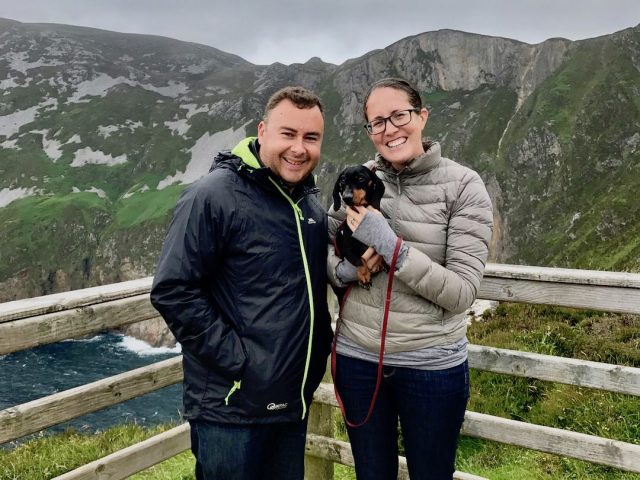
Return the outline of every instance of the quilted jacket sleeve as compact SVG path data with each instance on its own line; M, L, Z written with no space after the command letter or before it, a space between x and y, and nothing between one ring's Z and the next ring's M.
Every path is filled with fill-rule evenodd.
M483 274L493 227L492 205L484 184L478 174L471 170L467 170L460 183L447 227L445 264L441 265L433 261L425 254L415 248L410 248L402 267L396 272L396 276L423 297L452 313L461 313L471 306L476 297Z

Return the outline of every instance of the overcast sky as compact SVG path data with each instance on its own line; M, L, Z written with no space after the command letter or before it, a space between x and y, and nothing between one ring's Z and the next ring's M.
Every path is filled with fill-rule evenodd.
M538 43L550 37L562 37L574 40L594 37L638 25L640 21L640 0L443 0L436 2L429 0L312 0L21 0L0 0L0 16L24 22L55 23L88 26L123 32L154 34L209 45L240 56L256 64L304 62L315 55L328 62L338 64L372 50L385 47L407 36L445 28L516 39L529 43Z

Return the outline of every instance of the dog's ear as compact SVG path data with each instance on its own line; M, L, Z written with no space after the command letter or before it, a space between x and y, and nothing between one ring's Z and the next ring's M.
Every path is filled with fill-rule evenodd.
M341 201L341 193L345 180L345 173L343 170L336 181L333 191L333 208L336 212L340 209Z
M379 179L375 172L371 172L371 178L373 182L371 193L371 199L369 199L369 202L375 209L380 210L380 203L384 193L385 189L384 183Z

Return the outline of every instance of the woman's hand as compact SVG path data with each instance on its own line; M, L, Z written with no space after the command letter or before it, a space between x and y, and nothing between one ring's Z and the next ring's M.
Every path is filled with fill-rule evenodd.
M355 206L353 207L347 206L346 213L347 211L347 224L353 233L355 231L362 221L367 213L371 212L382 216L382 213L378 210L371 206L366 207Z
M372 273L376 273L380 271L383 267L384 258L379 254L375 250L373 247L369 247L362 256L362 259L366 262L369 269Z
M356 230L368 212L382 216L382 213L378 210L371 206L365 208L356 206L357 207L347 207L347 224L352 231L352 232ZM383 268L384 260L383 256L377 253L373 247L369 247L362 256L363 260L366 262L369 269L372 273L377 273Z
M372 207L347 207L347 224L353 233L353 237L366 245L374 248L376 252L382 256L387 265L391 265L398 237L382 214L376 209ZM396 269L400 268L408 249L407 245L402 244L398 253Z

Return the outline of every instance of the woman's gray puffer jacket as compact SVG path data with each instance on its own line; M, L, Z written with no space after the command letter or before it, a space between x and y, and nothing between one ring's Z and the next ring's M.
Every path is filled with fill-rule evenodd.
M394 353L453 343L466 337L465 311L475 300L486 262L493 224L492 205L484 184L476 172L440 155L439 143L431 143L426 152L412 161L399 174L379 155L367 166L374 165L377 174L385 183L385 192L381 204L381 210L394 232L403 238L409 250L402 264L395 274L386 341L385 352ZM378 352L388 274L381 272L373 277L371 289L367 291L355 284L342 310L343 322L340 333L372 352ZM336 286L344 286L334 272L340 260L330 246L328 269L330 282ZM346 214L343 206L340 211L329 210L329 233L332 238Z

